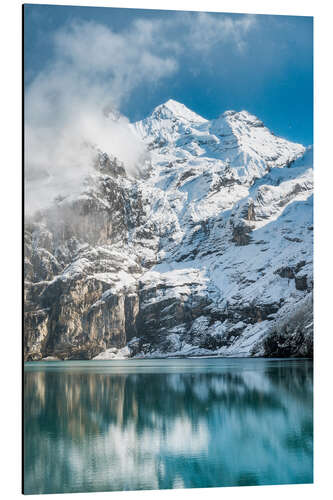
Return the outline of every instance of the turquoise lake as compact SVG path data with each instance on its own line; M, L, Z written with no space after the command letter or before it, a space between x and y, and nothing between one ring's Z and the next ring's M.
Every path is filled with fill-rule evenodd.
M311 360L231 359L203 359L134 360L118 361L34 362L24 364L24 491L28 494L181 488L307 483L313 482L313 365Z

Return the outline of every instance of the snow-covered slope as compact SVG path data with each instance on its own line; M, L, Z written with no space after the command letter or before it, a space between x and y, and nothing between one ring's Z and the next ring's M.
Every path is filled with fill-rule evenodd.
M171 99L156 108L149 117L132 125L132 129L145 144L150 153L150 161L142 166L142 179L133 179L101 155L98 170L90 179L84 192L74 199L66 198L31 222L27 230L27 360L49 355L90 358L97 354L104 358L126 355L155 356L215 354L237 356L260 355L311 355L312 343L311 303L312 291L312 149L277 137L268 130L258 118L246 112L227 111L215 120L209 121Z

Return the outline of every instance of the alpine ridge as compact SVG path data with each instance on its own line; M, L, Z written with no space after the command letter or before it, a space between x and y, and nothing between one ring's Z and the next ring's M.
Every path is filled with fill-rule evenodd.
M109 359L129 357L205 356L312 356L313 334L312 303L313 277L313 149L276 136L256 117L245 111L227 111L214 120L205 119L174 100L170 100L154 109L150 116L129 126L145 146L148 154L140 168L141 176L136 178L126 173L126 167L116 158L97 151L94 167L79 195L56 198L47 208L26 219L25 230L25 309L24 330L25 360L56 359Z

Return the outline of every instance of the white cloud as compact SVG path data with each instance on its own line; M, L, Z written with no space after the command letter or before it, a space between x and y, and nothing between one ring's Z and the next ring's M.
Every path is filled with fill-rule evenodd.
M244 15L239 17L221 16L205 13L199 13L197 16L196 22L191 24L188 40L194 49L198 51L207 51L218 44L225 42L233 44L238 50L243 50L246 46L246 36L250 29L253 29L256 23L256 20L255 16L249 15Z
M92 164L92 150L87 147L87 143L115 156L124 162L127 169L133 173L144 152L144 147L133 134L128 126L128 121L123 117L118 122L107 118L103 112L107 108L118 108L124 99L141 83L155 83L174 72L178 65L172 57L165 58L158 55L154 49L154 35L157 29L150 23L134 23L131 29L121 34L116 34L106 27L95 23L75 23L57 32L54 37L55 59L32 82L26 92L25 100L26 112L25 135L26 165L27 179L36 176L40 172L48 172L49 177L40 181L27 182L26 189L27 205L28 211L41 208L59 193L66 194L75 188L79 190L85 175L89 172Z
M28 179L39 171L48 172L49 178L43 181L43 187L35 182L26 184L27 207L29 211L42 207L57 195L72 191L74 186L79 190L84 177L88 173L92 163L92 153L87 144L92 144L104 151L120 158L129 172L134 172L144 152L143 145L134 137L125 118L117 122L108 119L103 112L107 107L118 109L140 84L154 85L177 72L180 57L190 51L204 52L218 43L230 42L241 49L247 31L253 26L254 20L249 16L237 17L180 13L170 18L136 21L120 32L114 32L109 27L93 22L75 22L60 29L53 36L54 58L33 80L26 91L25 99L26 115L25 132L26 170Z

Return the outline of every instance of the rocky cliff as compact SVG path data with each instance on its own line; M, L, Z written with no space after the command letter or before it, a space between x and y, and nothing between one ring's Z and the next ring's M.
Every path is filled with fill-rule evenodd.
M208 121L175 101L169 101L154 110L150 117L131 125L133 133L143 141L150 156L140 167L140 176L136 178L126 173L125 165L100 151L80 195L59 196L45 209L25 219L25 317L24 340L26 360L36 360L52 356L61 359L107 359L132 356L180 356L197 355L246 356L311 356L313 331L312 308L313 169L312 150L275 136L255 117L246 112L228 111L215 120Z

